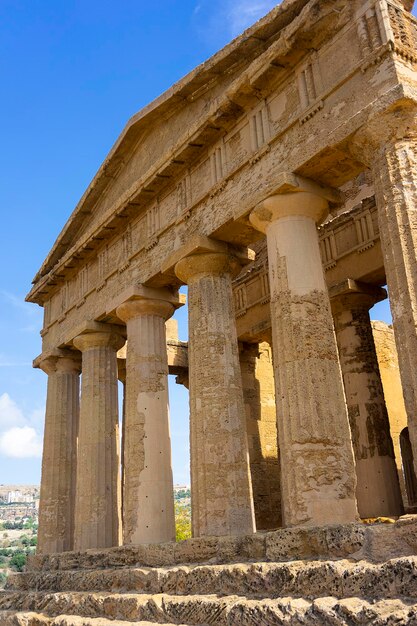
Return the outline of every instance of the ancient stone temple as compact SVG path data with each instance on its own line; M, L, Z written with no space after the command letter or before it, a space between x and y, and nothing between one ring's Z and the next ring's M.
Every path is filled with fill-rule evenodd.
M35 279L27 300L43 306L42 353L34 363L48 375L38 548L25 573L13 576L0 599L0 624L29 626L155 623L198 625L323 624L417 624L417 518L412 515L417 499L417 29L410 0L284 0L264 18L131 119L69 219ZM193 539L176 544L167 374L189 388L192 515ZM371 323L369 309L386 297L388 287L394 328ZM172 316L188 304L189 344L178 341ZM119 416L118 379L123 383L123 415ZM363 523L389 517L392 524ZM187 302L179 289L188 286Z

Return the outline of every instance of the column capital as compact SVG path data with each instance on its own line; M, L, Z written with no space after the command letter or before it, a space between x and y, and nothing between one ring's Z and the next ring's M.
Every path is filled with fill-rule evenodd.
M383 153L386 148L404 140L417 140L417 102L410 99L404 99L401 103L397 103L396 108L384 112L372 118L360 129L354 134L349 143L349 150L352 155L358 162L362 163L368 167L372 167L375 163L376 154Z
M188 391L190 386L189 381L189 371L184 369L184 370L177 374L176 377L175 381L177 385L183 385Z
M213 266L213 269L202 273L208 274L216 272L216 265L219 265L219 260L215 260L215 255L223 255L229 257L232 261L234 266L231 271L239 271L240 267L253 261L255 256L253 251L244 247L233 247L224 242L215 240L202 235L195 235L188 240L187 243L176 250L166 259L161 268L161 272L166 275L173 274L183 282L187 283L186 279L178 275L177 270L177 265L185 259L190 258L197 264L199 256L207 256L207 262ZM223 273L223 269L216 273ZM199 264L203 265L200 258ZM214 255L211 259L208 255ZM183 266L188 265L185 262ZM182 269L178 270L182 273Z
M166 320L172 316L175 310L175 306L171 303L164 300L147 298L143 297L144 298L133 298L126 301L119 305L116 310L116 314L122 321L127 322L140 316L151 315L161 317Z
M186 295L178 293L178 290L171 290L167 288L156 288L150 287L140 284L132 285L111 302L107 308L107 315L112 316L116 316L124 322L141 315L157 315L166 319L172 316L175 310L186 304Z
M33 362L33 367L40 369L49 375L58 372L79 374L81 371L81 356L77 352L65 349L56 349L49 352L41 353Z
M284 172L278 178L275 193L266 198L255 207L249 217L251 224L261 232L266 233L269 225L279 219L287 217L304 217L313 219L317 223L322 222L328 214L329 204L340 204L341 200L339 191L322 185L289 172Z
M370 309L377 303L387 298L387 293L385 289L350 279L344 281L333 286L329 290L329 294L333 316L347 310L360 309Z
M73 339L73 345L82 352L92 349L102 347L110 347L117 351L124 345L125 339L120 335L109 329L108 333L104 330L95 332L87 332L79 335Z
M207 275L218 275L229 274L233 276L237 275L242 268L237 258L227 253L213 252L205 253L186 256L175 264L175 274L181 281L188 284L190 280L198 276Z

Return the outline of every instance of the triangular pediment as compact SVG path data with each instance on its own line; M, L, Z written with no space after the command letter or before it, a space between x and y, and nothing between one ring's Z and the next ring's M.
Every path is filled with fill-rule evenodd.
M167 185L168 177L179 173L182 166L196 159L201 151L202 141L205 148L214 142L231 115L235 115L240 103L230 101L230 111L216 107L236 80L244 79L247 68L270 48L278 39L281 31L290 24L302 11L309 0L285 0L267 15L215 55L178 82L153 102L131 118L92 181L58 237L52 249L35 278L35 283L51 271L60 260L98 227L101 221L123 206L123 202L130 201L140 209L134 192L140 182L144 185L144 197L156 199L160 189ZM146 188L147 178L152 179L152 191ZM192 136L193 131L200 143L193 146ZM186 143L187 131L190 136L189 144ZM169 168L170 153L172 153L172 164ZM254 97L249 92L246 97Z

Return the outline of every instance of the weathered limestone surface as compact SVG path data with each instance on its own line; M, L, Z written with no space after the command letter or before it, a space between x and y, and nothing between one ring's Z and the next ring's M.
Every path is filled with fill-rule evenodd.
M266 534L235 538L202 538L175 544L129 546L107 550L32 557L28 572L12 574L6 591L0 594L0 623L10 626L50 626L109 625L106 620L114 624L163 623L202 626L212 623L226 626L287 624L295 626L317 624L325 626L414 624L417 617L417 597L416 516L406 516L395 524L366 526L362 524L284 530Z
M81 618L65 615L49 618L22 612L19 616L11 616L4 612L6 626L108 626L112 625L117 626L148 626L155 623L172 626L186 620L188 625L205 626L215 616L217 626L244 626L277 624L291 626L308 626L317 622L322 626L344 626L348 624L367 626L371 623L381 626L391 626L391 624L414 625L417 613L414 605L409 601L396 600L368 601L356 597L340 600L330 597L325 597L309 602L302 599L285 598L278 600L253 601L227 596L220 598L215 596L173 597L169 595L162 595L156 600L148 595L139 599L126 595L126 597L91 594L82 598L77 598L77 610L81 612L84 605L95 606L94 610L89 611L94 615L100 615L98 619ZM54 597L46 596L44 604L48 606L58 604L65 610L71 602L67 597L58 595ZM122 620L114 620L113 615L118 615ZM102 614L109 618L103 619Z
M243 393L246 412L246 422L256 526L257 530L265 530L278 528L282 525L281 512L280 467L278 455L274 379L271 348L266 342L259 344L240 343L240 362L242 377Z
M162 261L196 231L235 244L252 243L255 237L244 218L256 204L274 191L277 173L294 170L323 183L341 187L356 177L362 168L349 153L343 141L367 122L370 111L385 109L397 102L412 82L415 22L409 14L389 4L390 15L383 0L364 5L363 0L285 0L265 19L183 80L130 122L66 226L60 238L37 275L29 298L45 305L44 349L49 349L66 342L74 326L86 318L99 319L105 312L107 302L121 286L127 287L134 282L169 285L171 277L159 276ZM210 167L217 158L217 170Z
M417 370L415 366L415 356L417 352L417 250L417 143L416 110L411 103L404 103L403 108L398 110L394 116L382 118L369 124L363 134L359 134L353 147L357 155L362 150L362 159L372 168L379 218L380 234L392 311L394 330L397 346L404 397L415 464L417 469Z
M47 399L45 421L39 518L38 553L54 553L73 549L75 489L77 458L77 443L79 412L79 378L81 364L77 354L66 351L58 351L34 364L48 374Z
M75 513L74 547L78 550L116 546L120 543L120 505L121 499L117 372L117 350L124 344L124 339L116 333L103 331L86 333L74 338L74 346L82 352L82 380L78 450Z
M170 430L169 424L168 369L165 322L174 312L174 304L164 299L163 292L160 299L145 296L127 301L117 307L117 314L127 325L126 397L125 401L124 458L123 535L125 544L171 541L175 539L175 530Z
M258 206L251 215L251 222L267 235L271 304L271 313L274 362L284 524L288 526L297 525L313 525L329 522L354 520L357 515L355 492L356 482L353 454L346 405L328 294L323 275L316 224L326 213L328 204L326 198L301 188L270 197Z
M397 351L395 343L393 328L387 324L379 321L371 321L379 368L390 425L390 430L393 442L396 463L404 506L408 506L408 502L402 464L400 441L400 434L407 426L407 416L405 408L402 390Z
M338 218L320 239L327 277L353 278L381 286L388 277L411 439L417 446L416 387L416 256L415 249L416 161L415 104L417 100L417 21L407 12L409 0L284 0L265 18L131 119L81 200L35 278L28 300L44 306L42 353L75 347L83 352L82 392L76 493L75 546L81 549L119 544L120 490L117 423L116 342L108 338L126 332L114 303L124 291L138 286L175 293L183 281L190 287L190 374L194 533L222 535L199 545L200 555L214 542L224 558L236 552L255 559L258 550L274 554L285 548L276 537L241 537L254 531L254 519L243 396L234 314L240 315L253 295L266 308L269 296L265 267L259 273L257 289L251 284L237 293L238 308L233 312L230 261L261 238L256 229L267 234L271 293L272 325L284 524L295 527L356 519L354 460L343 388L316 229L329 208ZM277 608L237 607L230 601L193 599L188 604L187 620L211 622L214 614L227 621L276 622ZM78 604L108 606L112 617L123 614L129 602L133 619L144 618L149 608L158 621L182 621L184 601L171 601L168 593L157 602L151 597L143 613L135 610L135 598L110 599L87 594ZM162 342L144 347L136 339L131 350L150 361L141 379L161 418L163 450L168 451L166 405L153 387L157 357L162 359ZM341 610L329 601L302 614L289 602L295 620L338 618ZM164 565L183 551L195 555L193 547L139 546ZM160 447L151 446L122 472L142 475ZM242 341L265 340L269 329L253 314L253 325ZM366 539L397 557L400 545L375 532ZM134 492L135 525L147 524L136 505L147 496L144 481ZM138 381L127 371L126 394L141 395ZM189 241L205 240L204 254L189 251ZM167 494L168 456L154 475L162 475ZM366 199L374 182L379 216ZM130 399L126 416L145 412ZM155 336L163 333L161 324L153 320L149 327ZM368 620L384 620L366 605ZM320 531L313 537L305 533L304 541L320 542ZM158 610L163 604L175 606L171 613ZM358 211L349 211L356 201L364 202ZM136 335L147 332L140 320ZM411 528L399 525L405 537ZM372 169L373 182L363 172ZM126 524L131 538L131 518Z
M356 464L358 509L361 518L369 518L381 516L399 516L402 512L402 501L388 416L378 364L369 312L370 308L378 301L387 297L383 290L373 290L364 285L349 280L331 289L330 293L340 360L342 371Z
M415 468L417 473L417 369L414 364L417 351L417 258L416 252L417 234L417 132L414 127L410 135L385 144L381 149L373 167L376 195L379 211L381 238L384 253L388 287L390 292L394 329L397 343L404 398L407 411L411 443L414 451Z
M193 535L197 537L204 535L243 535L254 531L254 516L242 386L233 304L231 280L237 261L229 254L212 252L185 257L176 264L175 270L180 279L188 285L189 329L190 415L190 433L192 508Z
M379 524L365 524L357 522L343 525L329 525L318 527L285 528L270 532L237 537L206 537L196 538L176 543L136 545L100 550L29 556L28 572L44 571L45 575L60 570L71 570L112 569L120 567L165 567L183 564L195 564L199 563L222 564L252 561L262 561L281 562L297 560L332 560L345 559L364 560L376 563L399 557L417 555L417 519L415 515L405 515L395 523Z

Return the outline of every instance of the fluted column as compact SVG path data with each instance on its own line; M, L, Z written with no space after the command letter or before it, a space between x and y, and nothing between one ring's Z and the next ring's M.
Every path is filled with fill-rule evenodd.
M117 350L124 344L124 339L114 332L104 330L100 332L91 332L80 335L73 340L74 346L82 352L82 378L76 492L74 548L80 550L117 546L120 542L120 512L121 498L120 475L120 452L118 412L117 363Z
M127 324L127 341L124 461L124 544L175 541L175 527L168 391L168 368L165 321L175 312L173 304L162 299L143 298L130 300L117 307L117 316Z
M236 265L232 257L225 253L212 252L188 256L179 261L175 267L176 275L188 285L189 327L190 419L191 475L192 501L192 523L194 536L221 535L241 535L254 532L254 517L241 376L233 304L231 278Z
M77 433L79 413L79 376L82 362L75 352L57 350L50 355L37 359L34 364L48 374L47 394L39 510L39 524L37 551L40 555L73 550L75 478L77 454Z
M377 289L348 280L330 290L333 315L346 396L356 464L358 509L361 518L369 518L381 516L398 516L402 514L402 502L388 415L386 407L369 313L369 309L387 296L383 289Z
M350 149L356 160L369 167L373 174L376 202L378 209L378 221L396 343L410 438L413 450L415 467L417 473L417 268L417 106L415 102L404 100L395 110L382 113L370 120L351 140Z
M281 508L280 467L278 451L274 378L271 347L265 342L258 344L240 343L240 360L245 408L251 474L256 526L257 530L276 529L282 525Z
M122 391L123 395L122 400L122 410L121 423L122 427L121 440L121 513L122 529L123 527L123 512L124 482L125 471L124 464L125 429L126 421L126 413L125 409L126 403L126 344L122 349L118 351L117 357L118 377L119 382L122 384Z
M250 217L252 224L267 235L267 240L271 297L271 315L279 444L281 463L281 481L284 525L315 525L353 521L357 516L355 493L356 483L353 453L345 399L329 300L321 262L316 224L327 213L327 201L319 195L302 187L270 197L255 208Z

